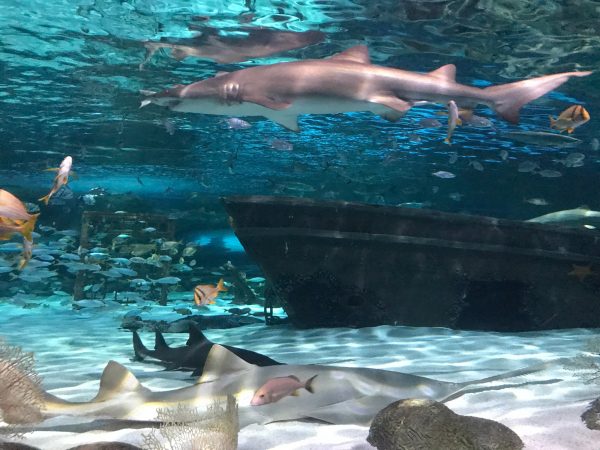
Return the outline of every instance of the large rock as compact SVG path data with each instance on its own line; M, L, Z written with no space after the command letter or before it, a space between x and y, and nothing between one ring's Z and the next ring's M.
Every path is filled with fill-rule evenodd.
M589 429L600 430L600 397L590 404L590 406L581 416L582 420L584 421L586 425Z
M524 445L518 435L504 425L494 421L477 417L463 416L455 413L442 403L426 399L403 399L389 405L380 411L375 417L371 425L367 441L379 450L517 450L522 449Z

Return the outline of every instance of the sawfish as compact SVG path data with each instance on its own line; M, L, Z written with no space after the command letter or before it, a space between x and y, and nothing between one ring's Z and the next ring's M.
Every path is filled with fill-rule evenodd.
M136 331L133 332L133 346L136 359L142 360L146 357L156 358L166 365L168 369L175 369L182 368L195 370L191 376L198 376L202 375L203 369L210 350L214 344L203 333L197 324L190 322L189 329L189 336L185 346L177 347L170 347L166 342L161 332L155 332L155 340L154 351L145 347ZM248 350L232 346L222 345L227 349L248 363L260 366L279 365L280 363L264 355Z
M49 393L44 393L44 417L48 418L59 415L76 416L79 421L83 418L133 421L149 421L156 420L158 408L176 407L180 404L191 408L204 408L233 394L238 402L240 427L255 423L263 424L277 421L300 420L314 420L334 424L350 424L367 425L378 411L392 402L404 398L428 398L440 401L446 401L472 391L498 389L498 386L475 387L493 381L538 372L546 368L545 364L517 370L477 380L457 383L440 381L420 376L380 369L317 365L281 365L261 367L250 364L218 344L214 344L209 353L202 376L195 385L164 391L153 391L143 386L129 370L115 361L110 361L102 373L98 394L91 401L76 402L64 400ZM311 393L304 389L293 396L287 396L276 402L258 406L251 406L251 400L255 392L268 380L275 377L285 377L292 375L302 380L314 377Z
M366 45L360 45L328 58L303 60L251 67L231 72L219 72L216 76L187 85L178 85L162 92L140 91L147 96L141 103L141 108L151 103L167 107L174 111L229 116L263 116L293 131L299 131L297 119L300 114L332 114L350 112L369 111L392 121L398 120L414 106L430 103L446 105L452 99L460 109L472 109L481 104L488 106L504 119L517 124L521 107L565 83L569 78L588 76L591 72L567 72L543 76L511 83L481 88L456 83L456 67L451 63L428 73L420 73L371 64Z

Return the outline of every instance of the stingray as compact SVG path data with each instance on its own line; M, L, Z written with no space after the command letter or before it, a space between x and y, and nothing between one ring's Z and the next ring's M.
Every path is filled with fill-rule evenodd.
M175 369L189 369L194 370L193 376L201 376L211 347L215 344L207 338L195 323L190 322L189 329L189 337L185 346L173 348L168 345L160 332L156 332L154 351L145 347L141 339L136 331L133 332L133 344L136 360L142 360L146 357L154 358L160 361L170 370ZM274 360L269 357L253 351L227 345L222 345L227 349L248 363L259 366L266 366L283 364Z
M153 391L143 386L129 370L115 361L110 361L102 373L98 395L89 401L75 402L67 401L48 393L44 393L45 406L43 410L45 417L71 415L80 420L84 418L97 418L147 421L156 420L158 409L180 407L204 408L231 395L237 397L240 428L255 423L264 424L278 421L311 420L333 424L345 424L368 425L377 412L394 401L405 398L428 398L440 401L446 401L469 392L498 389L506 386L487 385L495 381L538 372L547 367L548 363L508 372L482 379L462 382L448 382L389 370L319 365L294 365L258 366L250 364L222 346L214 344L209 352L202 376L196 384L172 390ZM317 375L312 384L313 394L301 389L296 396L288 396L274 403L254 407L250 403L255 391L271 378L291 375L303 380ZM537 383L555 382L560 380L546 380Z

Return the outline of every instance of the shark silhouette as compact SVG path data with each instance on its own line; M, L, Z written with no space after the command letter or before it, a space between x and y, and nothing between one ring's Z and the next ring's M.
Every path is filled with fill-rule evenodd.
M154 351L145 347L141 339L136 331L133 332L133 346L136 359L142 360L146 357L156 358L166 365L168 369L194 369L192 376L198 376L202 375L206 360L211 349L214 343L207 338L195 323L190 322L189 329L189 336L185 346L173 348L168 345L160 332L155 332L155 342ZM226 345L222 346L248 363L260 366L266 366L282 364L264 355L248 350Z
M392 121L397 120L414 106L429 103L437 103L445 105L453 99L460 109L472 109L480 104L487 105L504 119L514 123L519 122L519 111L521 107L561 85L570 78L587 76L592 72L565 72L481 89L457 83L455 79L456 67L450 63L426 74L375 65L371 64L366 46L359 45L326 59L294 61L252 67L228 73L222 72L213 77L187 85L179 85L159 93L142 91L146 96L140 107L153 103L167 107L174 111L233 116L263 116L293 131L299 131L297 119L300 114L330 114L361 111L370 111Z
M268 56L282 52L308 46L321 42L325 39L325 33L314 30L301 32L283 31L264 28L248 27L241 29L245 36L221 36L216 29L203 26L201 35L192 38L166 39L159 41L147 41L143 43L147 51L144 61L140 65L140 70L149 61L156 52L162 48L171 49L171 57L177 60L182 60L188 57L194 57L213 60L219 63L229 63L245 61L249 59Z
M319 365L281 365L260 367L248 363L220 345L214 344L209 353L202 376L196 384L177 389L162 391L153 391L143 386L131 372L115 361L109 361L101 376L98 394L91 401L74 402L61 399L45 392L44 418L73 415L80 421L84 418L98 418L131 421L155 421L158 408L168 408L180 405L196 408L206 407L231 395L235 395L239 408L239 419L241 428L253 423L266 423L285 420L315 420L335 424L352 424L367 425L378 411L392 402L402 398L428 398L444 401L472 392L502 388L507 386L488 386L490 382L537 372L546 368L548 364L529 367L473 381L458 383L440 381L424 377L387 370ZM255 391L271 378L293 375L302 380L316 376L312 385L313 394L301 389L297 396L288 396L276 402L252 407L250 403ZM550 383L561 380L544 380L536 383Z

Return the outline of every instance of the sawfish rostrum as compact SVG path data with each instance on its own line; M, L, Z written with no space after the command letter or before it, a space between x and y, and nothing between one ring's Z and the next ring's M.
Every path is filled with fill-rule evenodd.
M228 73L219 73L214 77L199 81L189 85L179 85L159 93L142 91L147 97L141 102L141 107L153 103L167 107L175 111L232 116L263 116L293 131L299 131L297 117L302 114L332 114L348 112L370 111L389 120L397 120L415 105L429 103L446 104L453 99L459 108L471 109L480 104L486 105L506 120L517 124L521 107L563 84L571 77L587 76L592 72L568 72L544 76L482 89L457 83L455 79L456 67L450 63L428 73L419 73L371 64L366 45L353 47L341 53L325 59L288 62L252 67Z

